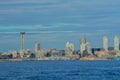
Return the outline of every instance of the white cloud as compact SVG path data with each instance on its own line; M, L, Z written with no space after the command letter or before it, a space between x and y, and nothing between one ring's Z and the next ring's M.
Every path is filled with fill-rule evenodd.
M42 33L43 34L56 33L74 33L76 31L26 31L26 35L27 33L30 34L28 33L34 34L38 34ZM20 32L0 32L0 34L20 34Z
M2 31L7 30L13 30L11 31L18 30L22 30L20 29L25 30L36 30L40 29L38 30L44 29L46 31L48 29L54 28L52 29L58 28L65 27L63 28L69 28L70 26L77 27L86 27L82 24L76 23L55 23L53 24L45 25L41 24L31 25L20 25L16 26L18 25L12 26L1 26L3 25L0 26L1 30L4 30ZM68 29L68 30L69 30L70 29Z
M49 2L47 3L54 2L60 2L56 0L4 0L0 2L2 3L0 4L11 4L24 3L40 3Z

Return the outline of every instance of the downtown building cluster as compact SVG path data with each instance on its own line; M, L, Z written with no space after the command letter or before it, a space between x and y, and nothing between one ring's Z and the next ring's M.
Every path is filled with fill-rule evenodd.
M34 52L33 52L29 49L25 50L24 47L24 36L25 32L21 32L20 35L21 33L21 49L20 51L16 51L4 52L0 54L0 60L104 60L102 59L106 60L110 59L119 58L120 54L119 47L119 39L116 35L114 38L114 47L108 47L109 41L108 37L104 36L103 39L103 48L91 48L91 46L89 42L87 42L86 37L87 36L82 36L80 40L80 48L79 50L75 50L75 45L73 43L67 42L65 46L66 46L64 50L60 50L53 48L48 50L44 50L40 49L40 43L35 43L34 50Z

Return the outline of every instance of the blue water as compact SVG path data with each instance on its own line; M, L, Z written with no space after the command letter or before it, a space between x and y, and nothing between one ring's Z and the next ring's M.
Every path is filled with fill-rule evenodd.
M0 80L120 80L120 61L22 61L20 62L0 62Z

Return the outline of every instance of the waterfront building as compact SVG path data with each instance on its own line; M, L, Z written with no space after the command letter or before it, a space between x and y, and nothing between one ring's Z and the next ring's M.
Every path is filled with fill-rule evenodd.
M86 41L86 37L84 36L83 35L80 41L80 51L81 57L83 57L87 55L94 55L92 53L90 44L87 42Z
M41 59L41 60L45 57L45 53L46 55L48 51L46 50L40 50L35 53L35 57L38 61L39 60Z
M103 59L107 59L107 57L109 54L104 51L95 51L95 54L98 58Z
M40 45L41 44L37 43L35 45L35 52L41 51L40 50Z
M17 56L17 51L12 51L12 58L16 58L18 55Z
M66 53L68 54L72 54L74 50L74 44L72 43L67 42L66 45Z
M48 53L50 53L51 56L56 57L56 56L61 57L65 54L63 54L64 52L63 51L53 48L54 49L50 49Z
M25 51L25 55L23 55L27 58L29 58L31 55L31 51L32 50L28 49Z
M88 54L92 55L91 47L90 43L87 42L86 45L86 49L88 52Z
M105 35L103 38L103 49L106 51L108 51L108 39Z
M115 51L119 51L119 39L116 35L114 38L114 49Z
M35 54L35 58L38 59L42 57L43 50L42 52L40 49L40 44L38 43L35 44L35 50L34 48Z
M24 57L25 51L24 50L20 50L19 54L20 58L23 58Z
M83 35L80 41L80 50L81 55L82 57L83 53L86 49L86 37L84 36Z
M86 48L86 44L82 43L80 45L80 49L81 54L82 56L83 52Z

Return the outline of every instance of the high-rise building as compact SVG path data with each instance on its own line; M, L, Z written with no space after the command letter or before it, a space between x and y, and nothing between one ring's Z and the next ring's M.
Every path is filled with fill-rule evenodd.
M84 36L83 35L80 41L80 49L81 57L87 56L88 55L92 55L91 47L89 43L87 42L86 41L86 37Z
M35 45L35 52L38 52L40 49L40 45L41 44L37 43Z
M108 51L108 39L105 35L103 38L103 49L106 51Z
M82 56L83 52L86 48L86 40L85 36L82 36L81 40L80 41L80 49L81 54Z
M66 53L71 53L72 54L74 50L74 44L72 43L67 42L66 45Z
M114 38L114 49L115 51L119 51L119 39L116 35Z
M86 49L88 52L88 54L92 55L90 43L87 42L86 45Z
M21 33L21 50L24 50L24 36L25 32L21 32L20 35Z
M37 43L35 45L35 58L39 58L40 54L41 56L40 51L40 45L41 44Z
M20 32L21 36L21 46L20 55L21 59L23 57L25 53L24 46L24 36L25 32Z

